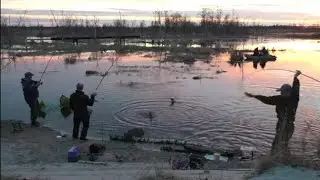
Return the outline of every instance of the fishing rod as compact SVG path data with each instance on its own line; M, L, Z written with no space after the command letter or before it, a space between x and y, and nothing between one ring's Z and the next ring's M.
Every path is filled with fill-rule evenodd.
M8 63L1 68L1 71L4 69L15 60L11 59Z
M110 71L114 64L114 62L118 60L118 58L115 58L117 59L113 60L111 65L107 71L105 73L99 83L95 90L97 90L106 76L107 76L108 72Z
M257 72L266 71L266 70L275 71L285 71L289 72L296 73L296 71L284 69L266 69L262 70L256 71L250 74L244 79L242 80L246 80L246 78L251 76L253 74ZM320 83L320 80L314 78L308 75L302 73L300 74L315 81Z
M44 71L43 71L39 81L40 83L48 67L53 56L52 55L47 63L45 68Z
M296 71L284 69L264 69L267 70L279 70L286 71L294 73L296 73ZM311 79L320 83L320 80L318 80L312 77L302 73L300 74Z

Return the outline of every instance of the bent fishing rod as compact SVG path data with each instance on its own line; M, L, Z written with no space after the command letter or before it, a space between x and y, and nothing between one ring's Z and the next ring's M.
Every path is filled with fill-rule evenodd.
M45 69L44 70L42 73L41 77L40 77L39 81L40 83L45 73L46 72L51 60L53 56L52 55L46 65Z
M11 57L13 58L10 58L9 62L2 67L1 66L1 71L7 67L9 65L17 59L15 57Z
M7 67L7 66L13 62L12 58L8 63L1 68L1 71Z
M116 60L117 62L118 58L118 56L114 61L113 59L111 66L109 68L102 77L102 78L97 86L95 90L97 90L101 84L104 79L107 75L113 66Z
M280 70L289 72L296 73L296 71L284 69L264 69L267 70ZM318 80L312 77L302 73L300 74L306 77L311 79L320 83L320 80Z
M289 72L296 73L296 71L284 69L263 69L265 70L260 70L252 73L247 76L246 77L244 80L248 77L249 77L253 74L257 72L266 71L270 70L271 71L285 71ZM314 78L308 75L302 73L300 74L308 78L320 83L320 80Z

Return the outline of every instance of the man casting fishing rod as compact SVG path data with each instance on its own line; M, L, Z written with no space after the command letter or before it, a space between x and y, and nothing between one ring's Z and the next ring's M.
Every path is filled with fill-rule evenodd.
M92 111L88 110L87 106L91 106L94 104L95 100L96 93L91 94L91 98L83 92L83 84L79 83L76 86L76 90L70 97L70 107L74 112L74 116L73 121L74 119L73 134L73 139L78 139L80 122L81 124L81 121L83 125L80 137L80 140L87 140L86 135L87 137L87 133L89 126L89 121L91 112Z
M38 87L43 83L40 81L36 81L32 80L32 78L33 74L31 72L27 72L26 74L25 72L25 77L21 79L21 83L23 88L24 98L31 110L31 126L38 127L40 124L37 120L38 117L40 112L39 105L38 96L39 98L39 94Z
M271 155L275 155L279 153L282 155L290 155L289 149L288 147L288 143L292 136L294 131L294 126L295 116L298 105L299 99L300 83L298 77L301 73L300 71L296 71L293 81L293 85L286 84L282 85L280 89L276 90L281 92L281 95L271 96L254 95L246 92L245 94L246 96L255 98L259 100L265 104L272 105L276 105L276 111L278 119L276 130L276 134L274 140L272 144Z

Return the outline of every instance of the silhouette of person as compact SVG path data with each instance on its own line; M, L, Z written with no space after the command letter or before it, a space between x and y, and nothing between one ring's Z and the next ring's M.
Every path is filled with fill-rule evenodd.
M280 89L276 90L281 92L281 95L271 96L254 95L246 92L245 94L247 97L251 97L259 100L263 103L269 105L276 105L276 111L278 120L276 128L276 134L272 144L271 155L285 155L282 157L288 157L290 154L288 143L292 136L294 131L294 124L296 112L298 105L299 100L300 84L298 76L302 73L298 70L294 76L293 85L286 84L282 85Z

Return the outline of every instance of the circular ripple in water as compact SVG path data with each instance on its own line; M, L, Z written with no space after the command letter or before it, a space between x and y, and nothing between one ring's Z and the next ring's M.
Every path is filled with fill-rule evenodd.
M254 144L255 139L258 138L264 143L270 143L273 127L269 128L259 129L259 122L253 121L257 119L255 115L250 113L251 106L243 106L247 103L240 103L238 99L216 99L214 105L211 105L204 103L206 99L202 97L190 98L188 97L179 99L173 106L170 106L170 100L167 98L157 98L153 100L138 100L129 102L123 105L121 109L114 114L114 119L124 125L129 126L142 127L147 130L151 130L154 135L171 135L200 143L209 145L218 144L226 147L236 145L250 145ZM148 112L152 112L153 116L152 121L148 116ZM258 115L260 110L256 108L255 110ZM262 135L258 137L257 133Z
M123 106L118 112L114 113L114 118L122 124L130 126L149 127L154 129L165 130L170 130L191 131L198 127L204 126L209 120L219 122L220 117L218 109L208 107L200 103L195 103L198 101L192 99L186 100L187 99L180 100L172 105L171 104L169 98L159 98L151 100L140 100L132 101L123 105ZM150 111L153 115L152 120L147 115Z

